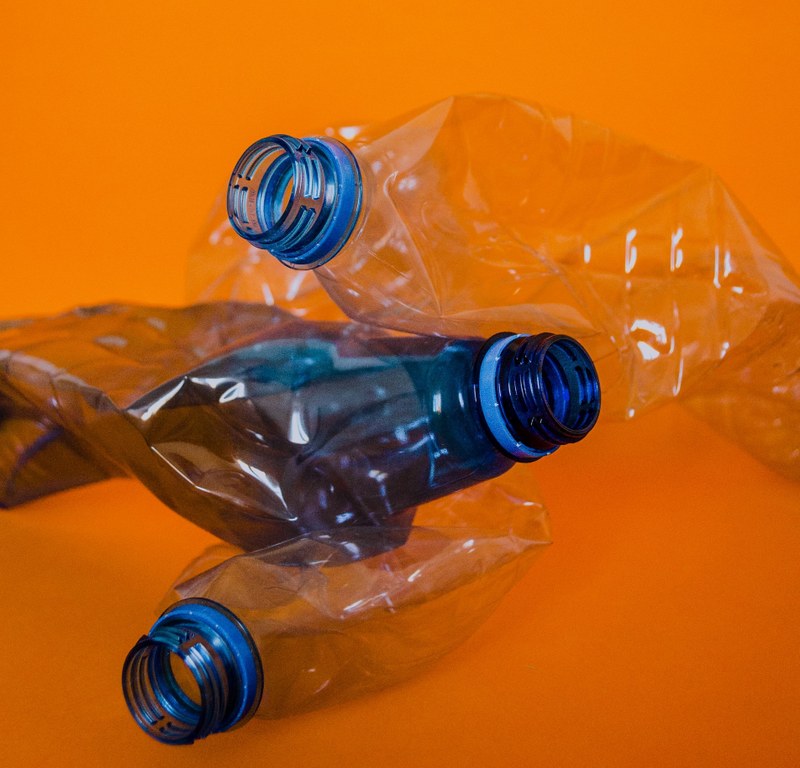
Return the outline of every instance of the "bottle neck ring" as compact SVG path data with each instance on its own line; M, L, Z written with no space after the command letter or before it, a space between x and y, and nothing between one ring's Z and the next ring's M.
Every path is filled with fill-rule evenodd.
M283 135L273 135L257 141L247 149L235 166L228 186L227 205L229 218L235 231L254 246L268 251L287 266L298 269L312 269L322 265L338 253L351 236L362 207L362 176L357 162L351 151L339 141L325 137L298 139Z
M479 408L491 436L504 453L519 461L533 461L551 453L561 445L582 440L595 425L600 410L600 387L596 370L588 353L577 341L568 336L544 333L536 335L498 334L487 341L479 354L476 365L476 374Z
M189 744L198 739L242 725L254 714L261 701L263 678L260 656L247 629L235 615L218 603L203 599L179 601L162 614L146 636L141 638L127 656L122 673L123 692L130 711L139 726L152 737L166 744Z

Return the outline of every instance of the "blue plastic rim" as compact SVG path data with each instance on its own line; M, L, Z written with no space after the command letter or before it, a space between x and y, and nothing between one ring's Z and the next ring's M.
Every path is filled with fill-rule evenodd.
M248 148L236 164L228 186L227 204L229 219L236 232L255 246L268 251L286 265L298 269L311 269L322 265L338 253L351 236L361 211L363 186L360 169L352 152L339 141L324 137L298 139L283 135L273 135L256 142Z
M506 453L521 461L532 461L549 454L558 446L554 446L548 450L538 450L525 444L523 440L515 437L505 416L498 390L499 367L503 351L516 339L523 338L521 334L515 335L509 334L494 340L486 351L480 365L478 383L481 412L494 439Z
M129 710L140 727L152 737L165 744L190 744L198 739L242 725L254 714L260 703L263 687L263 677L260 656L246 627L234 614L220 604L204 599L192 599L176 603L161 615L148 634L141 638L127 656L123 666L122 679L123 691Z
M504 452L519 461L532 461L553 452L561 445L582 440L596 424L600 408L600 384L593 361L581 344L569 336L545 333L536 335L500 334L488 340L478 361L477 384L480 409L489 431L497 444Z

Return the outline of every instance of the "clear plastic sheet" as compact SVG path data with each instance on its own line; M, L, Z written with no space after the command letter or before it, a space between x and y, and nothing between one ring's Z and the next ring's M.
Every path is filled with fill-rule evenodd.
M800 473L800 373L800 353L795 343L800 325L800 280L778 250L720 179L703 165L675 158L574 116L500 96L463 96L447 99L383 124L326 131L349 146L358 162L364 185L361 216L344 247L312 272L330 295L349 316L385 327L427 333L488 335L501 328L557 330L578 337L596 360L604 387L604 412L626 418L675 396L688 396L691 406L772 467L796 479ZM193 256L190 288L194 296L245 296L281 305L296 301L298 311L314 315L322 300L308 272L283 269L268 253L237 240L220 201Z

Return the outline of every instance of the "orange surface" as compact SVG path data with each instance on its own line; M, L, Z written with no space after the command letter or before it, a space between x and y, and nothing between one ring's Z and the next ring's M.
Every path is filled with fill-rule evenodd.
M800 487L778 477L677 408L670 407L628 425L605 425L585 442L532 468L551 510L555 542L482 629L431 673L398 688L344 706L278 722L253 721L243 729L184 749L161 747L138 731L126 711L119 688L120 665L131 643L152 624L156 605L178 571L212 539L170 512L132 482L117 481L57 496L0 515L0 608L4 613L0 660L0 765L126 765L437 766L796 766L800 764ZM0 174L0 313L9 317L113 299L176 303L182 298L185 253L240 150L261 132L312 132L325 124L381 119L452 92L488 90L558 105L716 168L783 249L800 264L797 188L800 171L799 13L797 4L675 2L659 7L603 0L573 3L341 3L207 3L15 5L5 10L0 32Z

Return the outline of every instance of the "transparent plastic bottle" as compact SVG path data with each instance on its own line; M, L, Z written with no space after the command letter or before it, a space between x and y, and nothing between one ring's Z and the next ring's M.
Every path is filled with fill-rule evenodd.
M220 304L176 310L135 307L105 307L28 325L0 339L0 391L10 416L16 407L59 428L59 439L81 447L83 455L105 473L137 476L167 505L223 539L248 549L265 547L307 532L370 525L388 531L380 547L397 547L406 539L416 506L502 474L518 462L530 462L584 437L596 423L600 404L599 383L591 359L577 341L562 335L501 334L487 340L413 336L391 337L354 324L305 322L269 306ZM12 474L20 475L28 454L12 451ZM348 550L347 557L373 554Z
M233 227L250 245L265 249L290 268L311 269L336 303L351 317L382 326L424 333L487 336L504 329L529 332L544 328L579 338L595 360L604 384L604 412L625 417L700 386L713 393L715 372L722 367L726 388L742 370L720 365L738 345L774 334L777 327L797 328L800 300L797 276L767 237L716 175L701 165L669 156L572 115L497 96L461 96L447 99L384 124L329 132L329 136L298 140L277 134L252 144L235 167L228 189L228 210ZM768 414L774 390L797 390L797 353L787 357L773 346L772 356L756 368L784 371L782 379L747 377L750 389L766 406L749 419L738 419L735 408L707 402L703 410L730 432L748 429L757 432L760 455L782 471L798 474L800 452L789 425L776 437ZM798 398L791 396L783 424L798 423ZM228 281L239 267L229 264Z
M472 633L486 618L500 598L525 569L542 542L479 529L413 527L406 546L344 565L336 565L338 553L347 548L375 549L376 529L340 529L325 536L309 535L266 550L232 557L178 587L182 599L170 606L130 651L123 667L122 683L127 704L137 723L152 737L167 744L183 744L245 724L252 715L273 719L335 704L390 685L423 671Z

